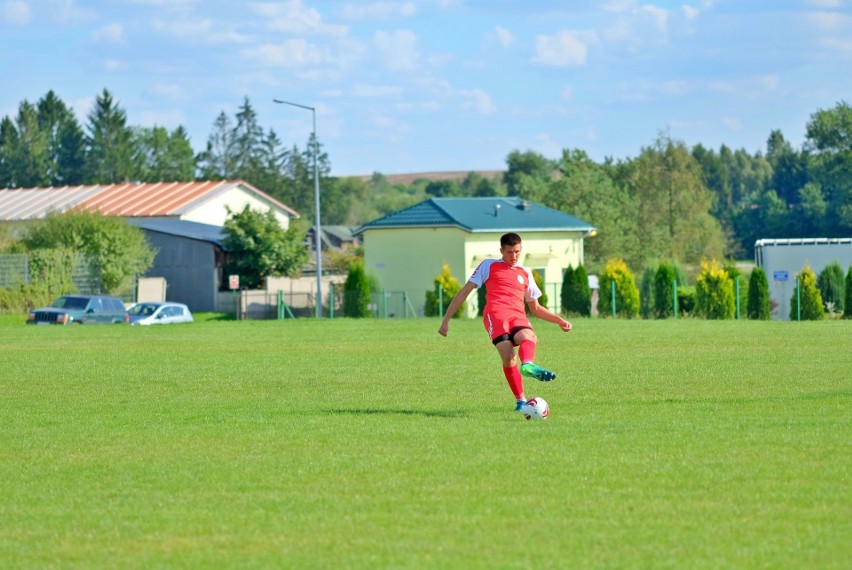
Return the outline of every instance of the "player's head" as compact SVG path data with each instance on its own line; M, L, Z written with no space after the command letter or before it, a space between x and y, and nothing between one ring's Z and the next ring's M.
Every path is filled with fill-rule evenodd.
M514 265L518 263L520 259L521 248L521 237L516 233L509 232L503 235L500 239L502 260L510 265Z

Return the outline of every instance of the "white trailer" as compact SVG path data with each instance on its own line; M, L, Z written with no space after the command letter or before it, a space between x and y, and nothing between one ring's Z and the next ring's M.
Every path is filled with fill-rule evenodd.
M755 263L766 272L769 285L769 291L773 304L772 318L776 320L789 320L791 299L795 292L797 276L807 264L817 276L830 262L837 261L846 273L852 263L852 238L801 238L799 239L760 239L755 244Z

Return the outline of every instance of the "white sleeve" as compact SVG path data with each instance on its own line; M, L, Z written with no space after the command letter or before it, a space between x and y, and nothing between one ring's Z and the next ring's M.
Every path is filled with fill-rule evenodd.
M474 271L469 280L479 288L486 282L490 275L490 268L495 260L491 259L487 259L482 261L478 267Z
M528 275L528 280L529 284L525 296L527 301L536 300L542 296L542 293L536 283L532 272L530 269L524 268Z

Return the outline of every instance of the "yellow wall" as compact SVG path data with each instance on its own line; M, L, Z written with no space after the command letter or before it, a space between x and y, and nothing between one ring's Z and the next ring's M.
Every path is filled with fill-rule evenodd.
M500 258L499 239L503 232L471 234L455 228L401 228L397 229L368 229L364 234L365 267L368 274L375 274L383 288L390 292L406 291L418 314L422 314L426 291L432 289L435 277L439 274L444 263L448 263L453 276L463 285L484 258ZM583 243L581 234L568 232L522 233L523 247L521 264L528 268L543 271L549 309L558 310L562 279L565 268L583 263ZM477 297L474 292L468 299L466 316L475 317L477 312Z

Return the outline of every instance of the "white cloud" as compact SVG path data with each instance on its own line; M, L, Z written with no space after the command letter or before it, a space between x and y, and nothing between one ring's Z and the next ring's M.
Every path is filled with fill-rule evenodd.
M840 8L843 4L842 0L807 0L808 4L822 8Z
M827 30L831 30L841 28L852 25L852 17L846 14L840 12L822 11L818 11L816 12L812 12L807 15L808 19L817 27Z
M499 42L503 47L507 47L514 43L514 36L509 30L499 26L495 27L495 33L497 38Z
M180 110L164 110L162 111L147 111L142 113L141 121L141 125L148 128L159 127L164 127L168 130L175 128L185 122L185 116Z
M490 96L484 91L480 89L475 89L471 90L462 90L458 93L466 100L462 107L466 109L473 108L480 114L485 115L490 115L496 112L497 108Z
M841 39L837 38L827 38L822 41L821 44L826 47L839 52L848 56L852 56L852 39L844 38Z
M250 37L234 32L214 28L214 22L209 19L194 20L187 19L171 21L153 20L153 30L175 37L184 41L208 44L245 43L250 41Z
M559 67L586 65L588 54L588 43L594 40L594 33L572 30L562 30L553 36L540 35L536 39L536 50L532 59L533 63L546 66Z
M348 27L344 25L333 25L324 23L321 14L315 9L303 7L301 0L290 0L280 3L255 3L250 5L255 12L266 20L268 29L294 35L320 35L338 37L348 35Z
M342 9L341 14L345 19L353 20L374 19L384 19L398 17L409 17L415 15L417 11L417 5L413 2L372 2L374 3L356 4L348 4Z
M114 22L92 32L91 37L92 41L97 42L101 42L117 44L123 43L123 34L124 30L122 24Z
M103 62L103 66L104 70L111 73L120 71L127 68L127 65L123 62L119 60L112 59L108 59Z
M32 17L29 4L24 1L5 1L0 7L0 20L13 25L25 25L29 23Z
M264 65L292 68L321 63L323 59L323 54L319 47L302 39L292 39L276 44L263 44L255 47L243 49L241 53L247 58L255 60Z
M417 68L419 58L419 54L416 47L416 37L414 33L408 30L398 30L394 32L377 32L374 37L374 43L379 52L381 53L388 68L392 70L413 70Z
M573 88L571 87L565 87L560 93L561 98L567 101L571 100L573 96Z
M685 5L681 6L681 11L686 19L690 21L697 20L700 14L700 10L691 6Z
M668 11L658 7L650 5L645 5L640 8L642 15L649 17L654 23L658 31L662 32L666 32L668 19Z
M183 99L187 94L186 90L182 87L176 84L155 84L147 91L152 95L172 100Z

